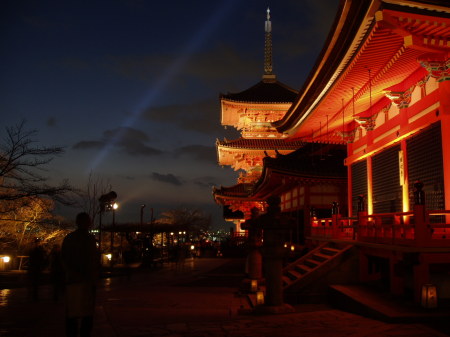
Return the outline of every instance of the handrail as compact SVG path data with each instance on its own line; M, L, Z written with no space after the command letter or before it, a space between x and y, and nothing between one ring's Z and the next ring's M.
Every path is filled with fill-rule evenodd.
M413 211L409 211L407 212L401 212L383 213L379 213L367 215L360 215L363 217L380 217L397 216L403 216L414 215L414 213Z
M337 213L330 218L314 218L311 222L311 235L314 237L320 237L352 240L366 242L423 247L429 247L448 246L450 243L450 223L448 223L450 210L426 210L424 205L416 205L413 211L369 214L365 212L360 212L357 217L343 217ZM446 216L446 223L436 223L430 222L430 216Z

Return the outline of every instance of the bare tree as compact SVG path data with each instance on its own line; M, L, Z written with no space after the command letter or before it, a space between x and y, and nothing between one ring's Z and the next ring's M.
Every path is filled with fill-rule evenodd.
M87 183L85 189L78 192L81 201L81 205L82 209L90 215L93 223L95 224L95 220L100 210L99 198L112 190L112 186L109 181L109 180L99 175L90 172Z
M9 207L14 204L14 210L5 210L1 208L4 204L0 202L0 250L9 251L13 251L24 254L32 244L35 238L39 238L45 244L58 243L68 233L67 228L55 223L56 218L51 214L54 204L53 200L34 197L27 197L28 201L24 202L24 198L11 201Z
M196 209L179 208L167 211L161 214L162 217L156 221L158 223L171 225L175 227L184 228L188 229L190 235L198 237L204 233L210 228L211 222L211 215L205 214L202 210Z
M46 171L46 165L50 163L56 155L61 155L64 151L62 147L52 147L38 146L36 140L37 130L25 130L25 121L22 122L12 127L5 127L6 133L0 143L0 200L4 210L9 211L8 207L4 207L7 203L12 201L21 200L25 203L35 197L48 197L56 201L66 204L70 204L70 199L67 198L67 193L73 190L66 180L57 185L48 185L48 178L42 174Z

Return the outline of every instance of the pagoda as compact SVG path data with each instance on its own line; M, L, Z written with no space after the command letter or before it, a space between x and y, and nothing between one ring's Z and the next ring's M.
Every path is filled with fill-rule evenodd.
M295 141L285 142L286 136L276 130L272 123L282 119L297 96L297 91L278 81L276 76L273 72L272 61L272 26L270 15L270 9L267 9L267 18L265 22L265 44L264 73L261 81L243 92L223 94L220 96L221 108L221 124L226 127L231 126L240 131L241 138L233 140L217 140L216 145L219 165L230 166L236 171L241 170L236 186L215 188L213 192L216 203L234 211L241 211L247 218L252 207L262 208L262 202L243 198L261 176L264 158L292 152L302 145L302 141ZM239 231L239 221L236 221L237 226L236 230Z

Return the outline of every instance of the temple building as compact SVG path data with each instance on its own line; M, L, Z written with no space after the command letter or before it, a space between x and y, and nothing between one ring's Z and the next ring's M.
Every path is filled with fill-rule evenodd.
M221 125L234 127L241 132L241 138L233 140L224 140L216 142L218 161L221 166L230 166L235 170L241 172L236 186L214 188L214 197L217 203L231 210L230 214L242 214L238 216L225 216L229 220L234 220L236 224L236 232L240 232L239 222L249 215L252 207L264 208L262 202L239 197L245 194L261 176L264 157L273 157L278 154L288 154L301 146L303 142L285 142L286 135L277 131L271 123L281 119L289 109L297 95L297 91L278 81L276 76L273 72L272 61L272 26L270 18L270 10L267 8L267 18L265 24L265 48L264 71L262 80L248 89L238 93L223 94L220 98L221 106Z
M305 220L309 240L317 248L285 270L285 289L303 286L312 279L311 273L320 269L324 263L324 250L329 249L329 256L351 250L358 261L355 282L380 285L395 295L410 297L424 305L436 305L436 298L450 298L450 191L450 9L448 1L363 0L359 1L342 0L330 34L313 70L286 114L271 125L290 142L317 143L332 146L343 146L346 152L342 160L347 172L346 184L347 198L333 214L325 217L310 213ZM306 260L317 260L315 265L305 265Z

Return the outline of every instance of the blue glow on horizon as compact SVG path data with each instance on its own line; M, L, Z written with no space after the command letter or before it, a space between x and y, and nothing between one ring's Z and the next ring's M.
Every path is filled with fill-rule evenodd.
M130 115L129 117L124 120L122 127L132 127L145 109L151 106L154 101L158 98L185 65L192 56L213 33L232 9L238 0L223 0L220 6L217 7L215 12L209 18L201 28L186 45L178 58L167 68L162 76L156 81L142 100ZM120 127L120 131L113 137L107 143L101 150L93 162L88 171L94 171L107 156L113 147L119 142L123 135L123 133L126 129Z

